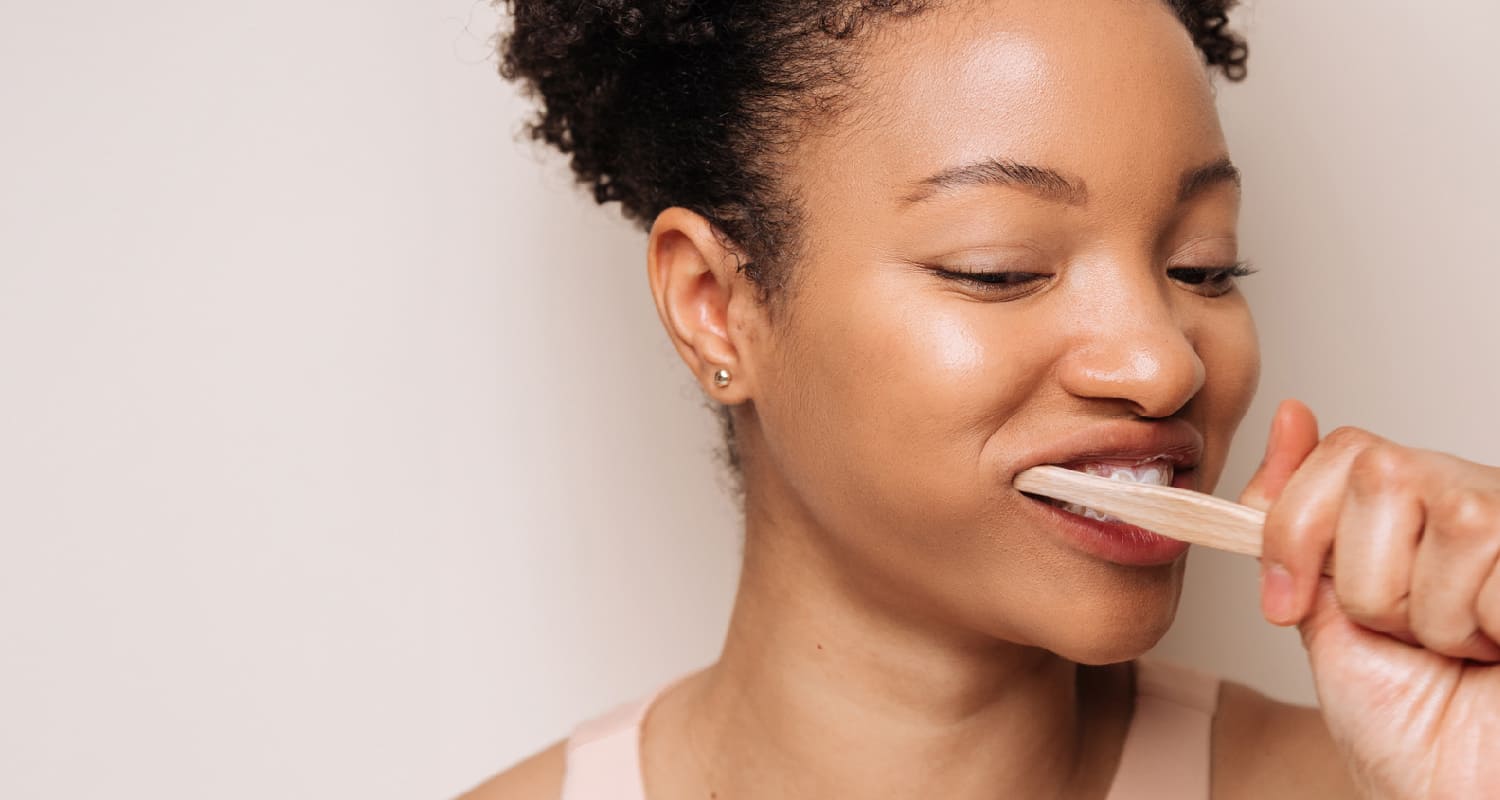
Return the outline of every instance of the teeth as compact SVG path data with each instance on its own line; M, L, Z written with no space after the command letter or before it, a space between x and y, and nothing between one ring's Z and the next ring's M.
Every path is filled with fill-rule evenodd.
M1173 464L1164 460L1157 459L1130 466L1104 463L1088 463L1071 467L1089 474L1105 477L1109 479L1153 484L1166 486L1171 484L1174 474Z
M1119 519L1102 513L1091 508L1072 503L1062 503L1061 507L1070 512L1092 519L1109 522L1122 522Z
M1069 468L1114 480L1170 486L1174 476L1174 466L1169 462L1162 459L1153 459L1134 465L1124 465L1101 463L1086 463ZM1118 519L1091 508L1072 503L1061 503L1061 507L1070 512L1092 519L1109 522L1122 522Z

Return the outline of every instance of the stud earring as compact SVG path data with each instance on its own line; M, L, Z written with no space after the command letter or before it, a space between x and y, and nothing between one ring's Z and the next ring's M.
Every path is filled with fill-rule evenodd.
M731 380L731 373L726 369L721 368L713 373L712 380L715 386L719 388L724 388L728 386Z

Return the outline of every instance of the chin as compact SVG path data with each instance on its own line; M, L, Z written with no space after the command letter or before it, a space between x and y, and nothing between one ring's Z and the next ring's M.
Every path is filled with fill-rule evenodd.
M1135 659L1150 650L1162 637L1170 626L1171 617L1159 624L1147 625L1135 625L1123 630L1101 631L1091 638L1070 637L1047 648L1060 656L1074 662L1087 665L1101 665L1118 663Z
M1122 582L1108 581L1055 597L1047 612L1033 622L1035 634L1030 643L1077 663L1091 665L1113 664L1137 658L1156 645L1169 629L1174 619L1181 588L1181 569L1173 569L1167 574L1137 574Z

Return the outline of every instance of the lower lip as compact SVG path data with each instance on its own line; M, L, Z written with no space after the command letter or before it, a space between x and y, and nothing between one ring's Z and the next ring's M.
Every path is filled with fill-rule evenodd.
M1189 549L1188 543L1168 538L1142 528L1120 522L1105 522L1080 515L1022 494L1027 504L1038 509L1050 529L1057 531L1068 544L1090 555L1118 564L1130 566L1157 566L1173 563Z

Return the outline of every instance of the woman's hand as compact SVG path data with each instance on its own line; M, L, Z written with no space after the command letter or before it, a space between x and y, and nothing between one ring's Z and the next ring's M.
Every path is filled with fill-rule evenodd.
M1354 776L1368 796L1383 798L1470 798L1500 795L1500 582L1500 470L1442 453L1404 447L1357 428L1340 428L1320 440L1312 412L1290 399L1278 407L1265 459L1239 501L1267 511L1262 568L1262 611L1273 624L1298 624L1309 656L1324 717ZM1320 576L1326 558L1333 568L1334 578Z

